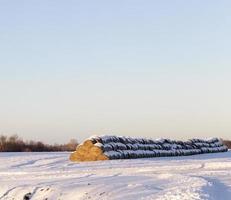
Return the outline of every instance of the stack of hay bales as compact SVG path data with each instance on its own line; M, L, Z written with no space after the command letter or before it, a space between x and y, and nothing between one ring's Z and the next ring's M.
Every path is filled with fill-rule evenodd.
M83 142L82 144L78 145L75 152L71 153L70 158L71 161L89 161L104 160L108 160L108 158L104 153L104 148L102 143L96 141L95 138L97 137L91 137Z
M228 150L226 146L217 138L212 138L207 140L197 139L193 139L186 141L178 141L166 139L160 139L154 140L142 138L135 138L119 136L106 136L93 136L84 141L82 144L78 145L75 152L71 153L70 158L71 161L94 161L98 160L121 159L146 158L152 157L175 156L184 156L198 154L207 153L224 152Z

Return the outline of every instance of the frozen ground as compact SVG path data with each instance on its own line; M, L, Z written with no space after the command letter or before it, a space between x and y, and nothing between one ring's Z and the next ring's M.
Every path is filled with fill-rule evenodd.
M109 200L120 200L124 199L128 200L141 199L149 200L152 199L177 199L181 200L186 199L214 199L231 200L231 151L224 153L219 153L199 155L184 157L158 158L146 159L124 160L101 161L81 163L72 163L68 161L69 153L0 153L0 200L7 199L21 200L28 193L32 200L76 200L80 199Z

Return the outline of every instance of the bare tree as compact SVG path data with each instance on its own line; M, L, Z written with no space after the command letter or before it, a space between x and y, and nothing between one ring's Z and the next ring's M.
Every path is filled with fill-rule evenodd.
M2 135L0 137L0 152L18 152L27 151L25 152L35 151L39 152L44 151L74 151L76 147L78 144L77 140L73 139L72 139L66 144L53 144L55 145L44 144L43 142L37 141L39 142L33 141L25 142L17 135L13 135L9 137Z

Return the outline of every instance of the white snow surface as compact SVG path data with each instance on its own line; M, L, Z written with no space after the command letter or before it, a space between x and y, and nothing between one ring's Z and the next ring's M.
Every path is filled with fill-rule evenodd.
M70 162L68 159L70 153L63 152L43 153L0 153L0 200L23 200L26 193L33 200L81 200L85 199L98 200L132 200L136 199L149 200L155 199L164 200L175 199L173 200L196 199L210 199L214 200L218 199L227 200L231 200L231 151L223 153L203 154L190 156L150 158L123 160L113 160L89 162L77 163Z

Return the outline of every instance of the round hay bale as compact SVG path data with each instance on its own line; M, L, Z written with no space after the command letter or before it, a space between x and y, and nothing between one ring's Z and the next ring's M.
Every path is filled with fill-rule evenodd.
M97 156L96 156L92 154L89 153L87 154L83 157L84 161L96 161L97 160Z
M84 156L89 153L86 151L79 150L77 152L82 156Z
M109 160L109 158L104 154L99 155L97 156L97 160Z
M98 146L94 146L90 149L89 154L91 154L97 156L101 154L103 154L103 150L99 147Z
M69 158L71 162L72 161L83 161L82 155L81 155L77 152L76 151L71 153Z
M90 149L86 146L82 144L81 144L77 146L76 150L81 150L79 149L83 150L87 150Z
M92 148L90 147L94 146L94 144L92 140L85 140L83 143L84 146L88 148Z

